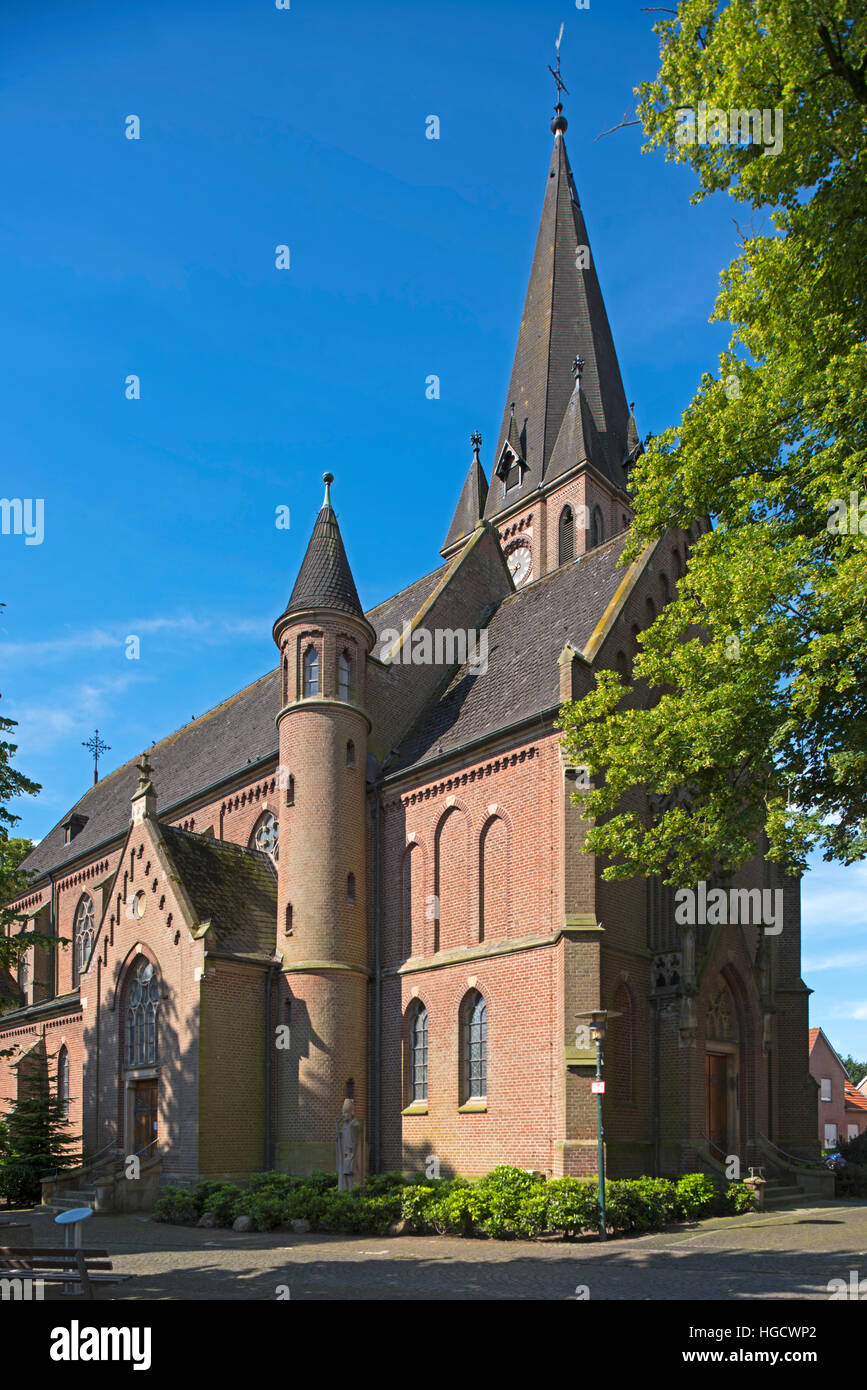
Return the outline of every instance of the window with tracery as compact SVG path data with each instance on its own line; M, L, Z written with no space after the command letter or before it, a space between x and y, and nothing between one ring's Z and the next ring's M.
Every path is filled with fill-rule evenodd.
M127 1066L134 1067L156 1064L157 1056L157 1014L159 1002L159 983L155 968L151 962L142 959L135 969L127 989L126 1025L127 1031Z
M74 947L74 966L76 983L87 967L93 950L95 932L95 912L93 900L86 893L81 899L75 914L73 931Z
M253 845L261 851L267 854L276 865L278 858L279 828L276 816L271 812L265 812L258 822L253 833Z

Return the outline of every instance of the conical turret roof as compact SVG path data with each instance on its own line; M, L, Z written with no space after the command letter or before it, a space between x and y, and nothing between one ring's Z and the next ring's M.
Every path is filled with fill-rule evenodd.
M283 616L306 609L321 608L347 612L363 618L363 613L335 514L330 502L330 485L333 480L332 474L324 474L323 479L326 483L325 499L318 515L304 559Z

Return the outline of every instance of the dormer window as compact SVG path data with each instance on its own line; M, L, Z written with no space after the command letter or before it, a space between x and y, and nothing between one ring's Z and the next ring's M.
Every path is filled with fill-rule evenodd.
M507 443L503 449L496 473L502 482L504 495L518 488L522 483L526 465L519 457L511 446Z
M88 817L74 812L62 825L65 835L64 842L68 844L79 834L87 822Z

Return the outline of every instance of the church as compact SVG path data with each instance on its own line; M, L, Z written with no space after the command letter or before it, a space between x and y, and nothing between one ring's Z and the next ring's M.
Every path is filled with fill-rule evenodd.
M602 1102L607 1169L612 1177L720 1169L730 1154L750 1163L778 1150L807 1156L815 1147L816 1088L808 1073L808 991L800 976L800 885L758 854L734 882L782 903L773 932L750 920L677 922L673 891L657 880L606 883L594 856L583 853L582 772L564 759L556 722L563 701L583 695L604 667L629 677L641 634L673 594L706 519L649 545L633 564L618 566L632 518L630 471L643 448L626 394L565 142L567 121L557 105L537 239L503 414L487 472L478 435L452 518L443 497L444 545L432 570L376 608L363 610L351 569L353 517L336 521L331 477L290 597L274 592L274 669L91 787L24 862L34 877L18 907L21 923L68 939L71 945L30 953L0 1026L0 1096L13 1098L41 1068L61 1095L88 1160L81 1187L99 1174L104 1202L124 1204L123 1160L136 1154L144 1184L242 1177L270 1167L297 1174L335 1167L335 1125L348 1098L363 1123L370 1171L423 1169L434 1158L441 1174L481 1174L504 1162L554 1175L594 1176L598 1152L595 1055L585 1018L607 1009ZM639 681L629 700L647 700Z

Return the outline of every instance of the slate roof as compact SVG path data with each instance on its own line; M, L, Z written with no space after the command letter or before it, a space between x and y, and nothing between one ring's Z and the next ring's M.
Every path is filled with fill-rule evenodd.
M160 816L190 800L206 788L237 775L249 765L278 753L275 719L279 706L280 674L277 668L148 749ZM125 832L130 822L130 803L139 781L136 758L91 786L73 809L88 818L85 826L70 844L66 846L61 821L45 836L21 866L41 876ZM367 616L378 633L397 626L416 613L448 568L445 564L371 610Z
M161 824L160 831L170 857L192 901L199 923L211 922L208 949L213 952L271 960L276 946L277 894L277 874L270 857L257 850Z
M623 579L625 571L616 566L628 538L624 533L505 598L488 623L487 672L473 676L468 665L461 667L441 693L431 702L386 768L389 776L450 752L474 740L492 737L507 726L559 705L559 670L557 661L567 640L582 651Z
M501 487L491 486L484 513L491 520L505 507L532 495L548 477L548 467L573 391L572 361L577 355L584 359L581 388L593 420L598 443L589 456L592 463L620 488L626 482L622 463L628 452L629 414L613 340L592 255L585 267L577 264L576 249L590 244L562 134L555 138L538 234L506 401L494 457L496 467L507 439L518 436L527 468L521 484L504 497ZM515 422L510 415L514 402Z
M483 514L488 492L488 483L483 469L477 457L474 457L463 486L442 551L444 552L457 541L471 534Z
M330 504L326 502L319 512L307 550L290 597L284 616L308 608L325 608L348 612L362 618L363 613L335 514Z

